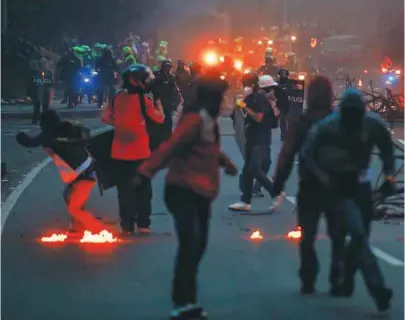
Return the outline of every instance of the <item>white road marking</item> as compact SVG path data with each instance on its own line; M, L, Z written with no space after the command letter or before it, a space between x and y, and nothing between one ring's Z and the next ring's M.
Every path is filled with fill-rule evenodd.
M33 181L38 174L42 171L47 164L51 163L51 158L47 158L41 162L32 169L16 187L3 203L1 207L1 234L6 222L14 207L23 193L29 186ZM92 131L92 134L95 134L103 132L109 129L111 127L106 127L100 128Z
M393 256L378 248L374 246L371 247L371 248L373 252L378 258L395 267L404 267L404 261L401 260ZM289 196L285 196L286 200L295 206L296 204L296 197Z

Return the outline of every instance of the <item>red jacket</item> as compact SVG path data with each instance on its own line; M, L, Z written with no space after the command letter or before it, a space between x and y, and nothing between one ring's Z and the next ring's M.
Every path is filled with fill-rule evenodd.
M115 127L114 137L111 154L113 159L124 160L140 160L148 158L151 154L149 146L149 135L146 128L145 120L142 114L140 101L138 94L132 94L122 91L115 96L114 101L114 106L108 105L102 117L102 121ZM148 117L154 121L160 124L164 122L164 116L155 108L151 99L145 95L145 110Z
M204 197L212 200L216 198L219 190L219 167L227 165L230 160L224 155L220 149L219 138L219 129L216 120L212 120L206 113L200 111L200 114L196 113L186 113L181 117L173 134L169 140L165 142L157 149L152 153L151 157L143 162L138 169L141 175L151 178L160 169L168 165L168 173L165 180L167 184L186 188Z

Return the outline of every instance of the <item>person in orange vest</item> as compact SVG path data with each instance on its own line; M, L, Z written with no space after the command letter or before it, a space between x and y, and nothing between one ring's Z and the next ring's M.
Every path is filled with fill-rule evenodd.
M147 95L154 76L148 66L138 64L131 67L124 71L122 75L122 90L116 94L111 104L107 106L101 120L115 128L114 137L111 148L111 156L115 163L114 168L118 193L119 211L123 236L130 236L134 233L136 224L138 233L151 233L150 222L152 190L150 180L139 186L134 186L131 181L139 165L151 155L150 144L150 135L148 131L148 123L153 122L162 124L165 118L162 106Z
M71 231L80 233L86 230L97 233L103 230L109 230L104 224L83 208L87 201L93 188L96 183L96 175L94 169L94 161L88 152L86 147L90 134L89 130L85 127L61 120L59 116L55 110L49 109L42 114L40 123L41 131L38 135L31 137L24 132L19 132L16 137L18 143L24 147L31 148L42 146L47 154L52 158L60 174L62 181L67 184L64 193L64 197L68 210L72 217L71 224Z

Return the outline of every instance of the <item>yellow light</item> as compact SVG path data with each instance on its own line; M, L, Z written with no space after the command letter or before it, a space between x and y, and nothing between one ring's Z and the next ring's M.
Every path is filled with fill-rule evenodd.
M244 74L246 74L250 73L250 69L245 69L244 72Z
M262 45L264 43L260 40L256 43L258 43L258 45Z
M220 56L219 59L220 62L224 62L225 59L224 56Z
M383 73L387 73L389 71L387 69L383 67L381 70Z
M291 41L295 42L297 39L297 37L295 36L291 36L290 40L291 38Z
M272 45L273 44L273 40L268 40L267 44L268 42L268 45Z
M223 75L222 76L221 74L220 79L225 80L226 77Z
M298 80L305 80L305 75L299 75L298 78Z
M358 86L361 87L363 86L362 81L363 80L359 80L358 82Z
M243 61L239 60L235 60L234 63L235 70L236 69L240 71L242 70L243 65Z
M216 53L214 52L206 52L204 56L204 61L206 64L211 66L217 64L218 62L218 57Z
M401 73L401 70L397 70L394 72L398 75L402 74Z

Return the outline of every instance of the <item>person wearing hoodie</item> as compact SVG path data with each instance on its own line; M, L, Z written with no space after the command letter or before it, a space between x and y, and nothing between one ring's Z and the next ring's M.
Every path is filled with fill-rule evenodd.
M329 204L335 209L335 213L341 222L341 226L350 237L348 248L349 256L361 272L368 290L374 300L379 311L385 311L389 309L393 293L391 289L387 288L381 271L370 245L362 208L358 203L358 194L362 189L364 180L368 180L369 169L374 147L379 148L385 178L380 190L383 196L391 196L395 191L395 183L394 179L395 163L393 141L381 118L375 112L367 112L363 94L357 89L350 88L345 92L338 111L330 115L318 123L311 131L302 148L302 158L306 165L310 174L314 176L327 193ZM349 296L353 293L354 277L354 272L351 278L346 278L342 288L342 295Z
M312 126L332 112L332 102L333 96L332 85L329 79L323 76L318 76L309 83L307 94L308 107L305 113L290 122L288 131L277 160L276 169L273 176L273 196L277 196L281 193L292 170L296 156L299 155L299 187L297 197L298 224L302 229L302 236L299 247L300 261L299 275L301 282L301 294L312 294L315 290L315 283L319 267L315 249L315 243L317 232L317 226L322 212L325 212L328 226L328 231L332 244L332 257L329 280L331 284L330 292L333 296L338 292L342 274L341 263L344 247L344 237L337 227L336 216L329 206L323 186L309 172L304 160L300 154L300 150Z
M57 168L60 174L62 181L67 184L64 193L64 198L68 210L71 215L71 225L72 231L81 232L88 230L92 232L98 232L107 229L104 224L83 208L87 201L93 188L96 184L96 175L94 169L94 162L87 150L87 142L90 137L90 133L87 128L61 120L55 110L49 109L42 114L40 123L41 131L38 135L31 137L24 132L19 132L16 137L18 143L24 147L31 148L42 146L47 154L51 157Z
M138 169L139 174L137 181L150 180L159 170L168 166L168 173L166 177L165 194L166 206L173 215L175 227L179 244L175 265L172 294L174 309L170 316L172 320L203 319L207 316L203 309L197 302L197 276L198 268L207 246L208 232L211 209L211 205L219 191L219 170L220 166L224 167L226 173L233 176L237 175L237 169L230 159L221 151L219 128L217 120L227 83L218 77L204 76L199 81L197 87L197 97L194 104L184 111L171 137L152 153L151 157L143 162Z

